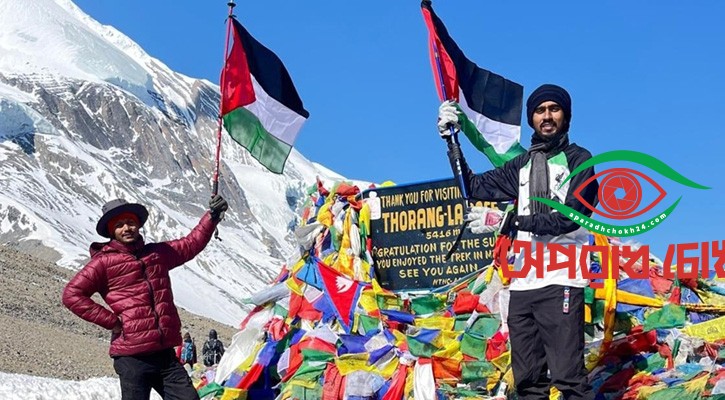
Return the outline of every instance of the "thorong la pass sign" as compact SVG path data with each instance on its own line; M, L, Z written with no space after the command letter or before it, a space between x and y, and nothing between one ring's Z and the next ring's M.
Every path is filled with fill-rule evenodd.
M371 209L371 235L376 276L383 288L397 291L430 289L448 284L491 263L493 256L494 239L492 235L480 235L464 232L457 250L446 261L445 256L452 246L462 226L466 209L455 179L443 180L368 190L363 194ZM503 207L505 203L479 203L491 207Z

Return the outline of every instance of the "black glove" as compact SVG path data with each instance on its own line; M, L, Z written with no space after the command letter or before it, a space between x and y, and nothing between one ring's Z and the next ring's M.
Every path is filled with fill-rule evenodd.
M516 235L518 230L518 223L515 209L505 214L505 216L500 230L500 234L509 236L513 238L517 236Z
M210 199L209 204L209 208L211 216L213 220L217 220L221 218L222 214L228 209L228 204L226 200L222 196L217 194Z
M470 183L472 172L471 172L463 155L459 144L450 141L448 144L448 151L447 153L454 176L458 175L456 164L457 159L460 163L462 176L465 187L466 193L471 194Z

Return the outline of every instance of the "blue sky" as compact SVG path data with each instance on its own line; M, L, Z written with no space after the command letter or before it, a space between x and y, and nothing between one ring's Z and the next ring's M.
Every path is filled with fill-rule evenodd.
M649 245L662 258L668 243L725 240L724 164L725 130L722 125L725 89L724 2L645 1L609 4L574 1L548 2L433 1L434 8L466 55L483 67L523 84L525 97L541 83L556 83L568 89L573 99L570 139L595 154L622 149L641 151L657 157L687 177L712 189L698 190L680 186L654 173L650 174L669 194L652 212L662 211L680 195L683 199L668 221L649 233L635 237ZM451 176L443 141L439 140L435 126L438 104L427 54L427 35L417 1L372 0L365 2L328 1L298 2L267 0L239 2L235 14L255 37L278 54L285 63L311 116L301 133L295 147L309 159L316 161L347 177L376 182L410 183ZM78 6L102 23L112 25L140 44L147 52L183 74L217 82L222 62L227 7L225 1L115 1L75 0ZM469 146L463 147L469 163L478 173L490 169L490 164ZM523 126L521 143L528 148L531 128ZM598 170L615 166L601 165Z

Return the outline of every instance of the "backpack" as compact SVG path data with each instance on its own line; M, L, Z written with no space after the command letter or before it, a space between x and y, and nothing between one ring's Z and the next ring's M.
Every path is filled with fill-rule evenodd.
M186 363L190 363L193 362L193 343L191 342L184 342L182 346L181 355L181 362L182 364Z

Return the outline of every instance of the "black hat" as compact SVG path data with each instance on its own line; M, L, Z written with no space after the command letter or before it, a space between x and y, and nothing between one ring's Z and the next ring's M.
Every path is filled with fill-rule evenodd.
M127 212L135 214L139 219L140 225L143 226L148 218L148 210L143 205L134 203L129 203L124 199L116 199L110 201L103 205L102 210L103 215L98 222L96 228L96 232L100 235L107 238L111 238L110 232L108 230L107 225L115 217Z
M568 126L571 120L571 98L568 92L563 88L559 86L551 84L544 84L531 93L526 103L528 124L533 128L533 120L532 120L534 111L539 105L546 101L552 101L561 106Z

